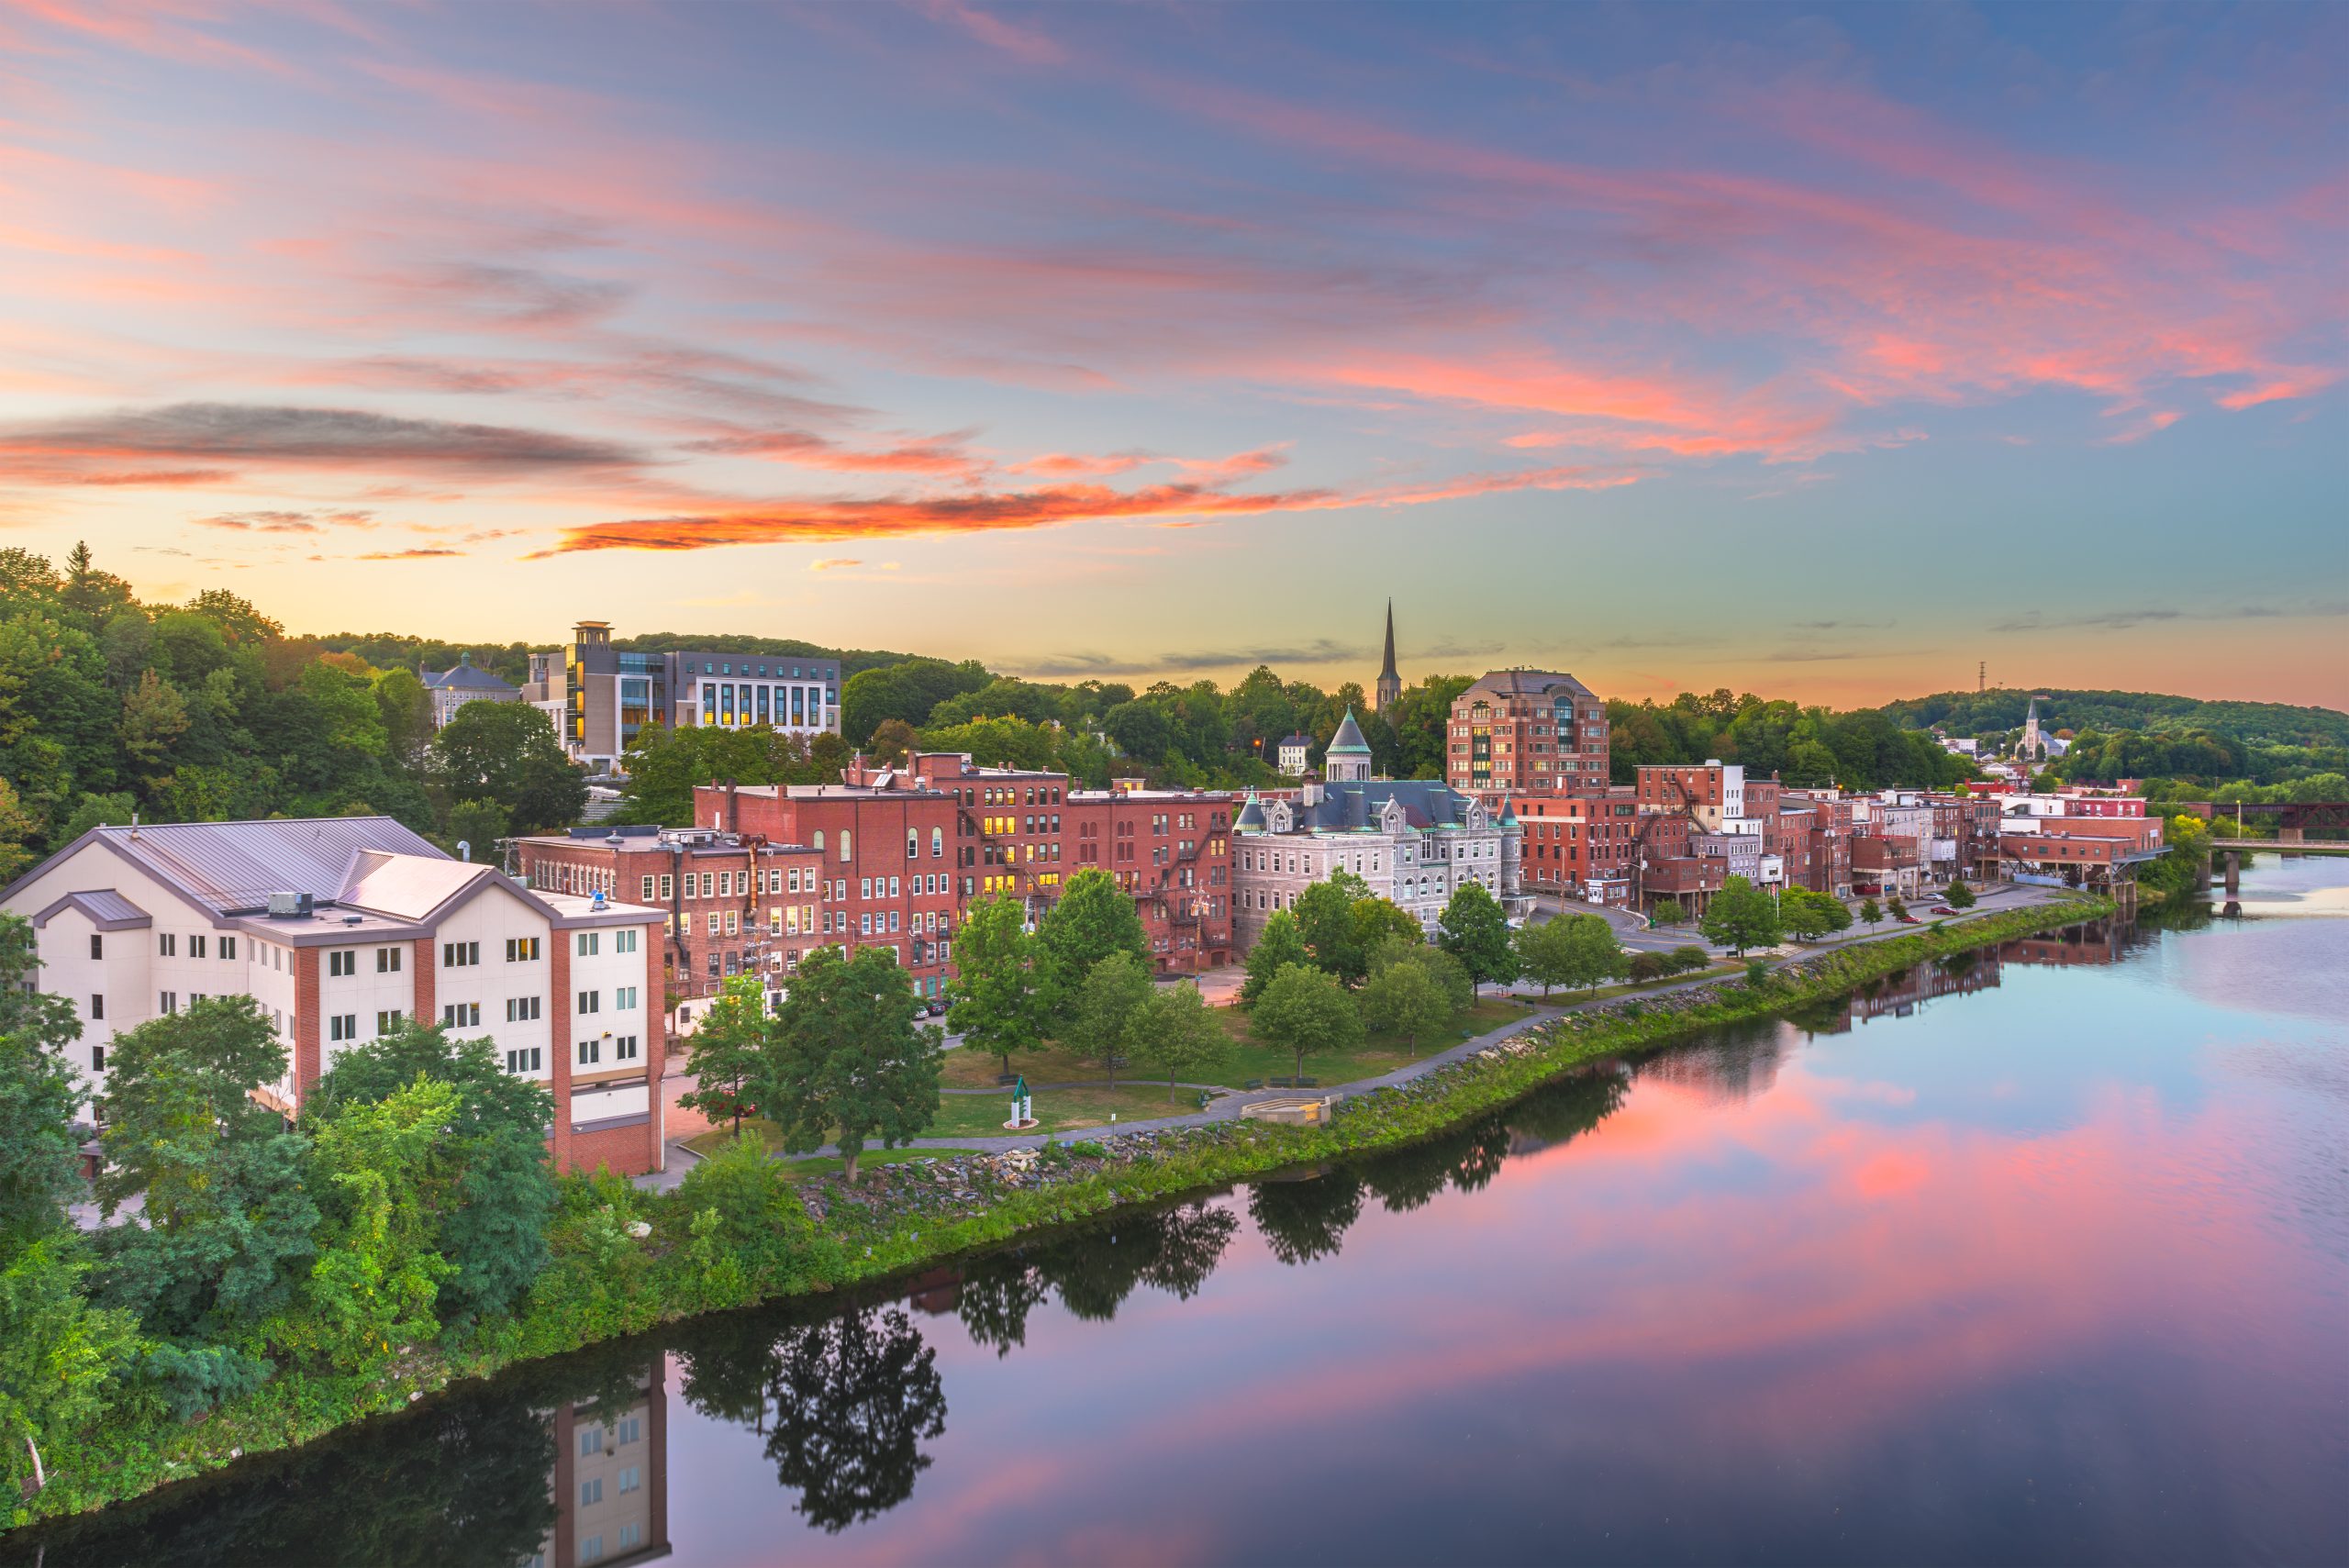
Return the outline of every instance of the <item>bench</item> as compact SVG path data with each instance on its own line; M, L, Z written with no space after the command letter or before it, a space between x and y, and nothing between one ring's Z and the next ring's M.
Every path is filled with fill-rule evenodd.
M1243 1084L1243 1089L1252 1091L1259 1089L1264 1086L1264 1080L1260 1079L1248 1079Z

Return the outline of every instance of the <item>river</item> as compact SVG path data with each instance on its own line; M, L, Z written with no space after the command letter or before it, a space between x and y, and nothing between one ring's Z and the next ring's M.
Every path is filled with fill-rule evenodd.
M2349 861L2263 859L2245 877L2245 920L2080 929L1915 972L1802 1018L1720 1033L1627 1067L1609 1063L1436 1145L1302 1179L1265 1183L986 1260L830 1316L799 1308L739 1314L518 1373L326 1442L84 1519L0 1541L0 1557L73 1563L608 1564L1480 1562L2343 1563L2349 1550L2349 919L2337 918Z

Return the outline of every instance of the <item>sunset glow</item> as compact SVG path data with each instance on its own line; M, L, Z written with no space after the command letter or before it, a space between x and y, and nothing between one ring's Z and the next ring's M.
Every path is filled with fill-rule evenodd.
M369 629L552 643L574 617L977 658L1007 673L1230 678L1265 657L1297 677L1368 680L1390 594L1405 675L1544 663L1617 697L1726 686L1842 704L2002 682L2349 704L2343 256L2349 253L2341 9L1586 9L898 6L647 8L0 3L0 541L61 556L79 538L152 599L227 585L299 632ZM1898 1191L1908 1167L1857 1175Z

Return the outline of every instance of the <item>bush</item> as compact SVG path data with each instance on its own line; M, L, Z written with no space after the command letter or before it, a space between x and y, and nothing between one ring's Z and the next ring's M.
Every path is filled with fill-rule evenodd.
M1710 962L1709 953L1703 946L1689 944L1675 948L1668 956L1675 971L1684 973L1692 973L1705 969Z
M1640 951L1631 956L1627 966L1628 977L1634 982L1643 982L1661 978L1673 971L1671 961L1664 954L1652 951Z
M1748 960L1745 968L1745 979L1749 986L1759 989L1768 982L1769 967L1765 961L1758 959Z

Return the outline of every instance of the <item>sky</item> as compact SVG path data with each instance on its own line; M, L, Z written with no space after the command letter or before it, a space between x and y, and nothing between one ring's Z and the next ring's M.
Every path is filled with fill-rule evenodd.
M0 542L61 556L78 539L153 599L227 586L297 631L395 630L453 639L560 641L573 619L936 653L1041 679L1230 680L1265 662L1291 678L1372 681L1390 596L1405 680L1516 664L1565 670L1612 697L1728 687L1846 706L1974 684L2114 687L2349 706L2349 10L2337 6L1692 6L296 5L0 0Z

